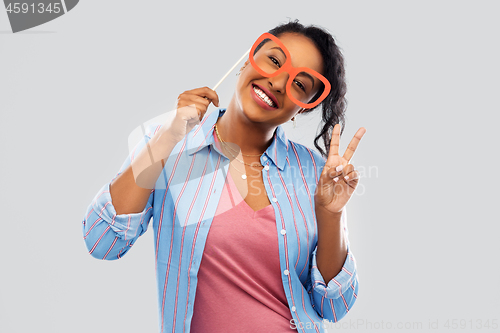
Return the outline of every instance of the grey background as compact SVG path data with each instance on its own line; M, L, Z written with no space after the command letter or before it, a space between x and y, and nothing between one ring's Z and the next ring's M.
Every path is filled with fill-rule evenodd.
M115 174L128 153L127 135L143 122L174 108L177 96L185 90L214 85L261 33L290 18L329 29L343 50L346 61L349 106L345 133L340 141L342 153L359 126L368 129L352 162L362 173L361 185L347 206L351 246L358 263L360 287L356 305L338 325L327 330L351 332L384 331L381 327L404 325L399 331L427 331L431 321L447 332L446 320L466 321L467 327L455 331L472 332L481 324L500 321L498 246L498 192L497 117L500 68L498 1L364 1L346 2L330 1L218 2L104 1L86 0L62 17L25 32L12 35L5 10L0 10L0 126L1 162L0 321L0 332L158 332L158 321L152 232L148 230L125 257L114 262L96 260L88 254L82 237L81 222L87 206L99 188ZM298 128L284 125L289 138L312 147L319 117L298 117ZM236 80L235 71L218 90L223 107L230 101Z

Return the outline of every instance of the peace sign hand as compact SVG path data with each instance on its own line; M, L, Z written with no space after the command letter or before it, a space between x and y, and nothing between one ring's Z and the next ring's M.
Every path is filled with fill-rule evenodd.
M334 214L340 213L349 200L358 185L359 175L352 164L349 164L361 139L367 130L362 127L358 130L349 144L342 158L338 153L340 134L340 124L335 124L333 130L328 157L318 182L315 194L315 203L316 207L321 207Z

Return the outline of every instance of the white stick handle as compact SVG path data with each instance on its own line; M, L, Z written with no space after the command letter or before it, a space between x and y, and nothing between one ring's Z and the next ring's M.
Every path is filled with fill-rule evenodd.
M250 52L251 50L250 48L249 50L245 52L245 53L234 65L224 76L215 86L213 89L215 91L218 87L227 77L235 68Z

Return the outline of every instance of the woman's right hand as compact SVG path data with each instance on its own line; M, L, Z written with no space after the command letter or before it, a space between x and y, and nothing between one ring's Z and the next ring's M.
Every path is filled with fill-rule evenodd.
M215 91L207 87L204 87L186 91L180 94L177 100L177 106L175 118L168 124L163 125L166 136L175 143L179 142L184 139L185 135L191 131L193 127L201 122L207 110L210 103L212 103L217 107L219 107L219 97Z

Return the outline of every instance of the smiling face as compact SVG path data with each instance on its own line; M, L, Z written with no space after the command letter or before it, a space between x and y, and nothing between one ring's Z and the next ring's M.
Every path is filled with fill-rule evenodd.
M254 121L265 122L273 126L281 125L294 117L301 108L290 99L285 90L289 75L286 71L272 77L265 77L255 70L251 63L247 60L236 85L235 97L240 110L250 119ZM291 57L291 64L295 67L307 67L323 75L323 63L321 54L312 41L308 38L300 34L284 33L278 37L289 52ZM263 64L265 60L271 66L281 67L285 59L281 51L273 41L269 41L255 53L254 59ZM298 77L292 84L291 89L295 89L296 93L306 94L307 101L314 97L322 83L315 77L309 78L307 74Z

